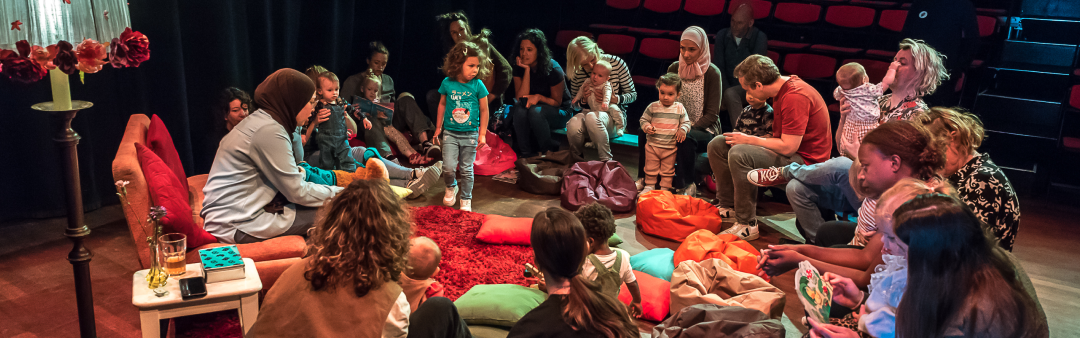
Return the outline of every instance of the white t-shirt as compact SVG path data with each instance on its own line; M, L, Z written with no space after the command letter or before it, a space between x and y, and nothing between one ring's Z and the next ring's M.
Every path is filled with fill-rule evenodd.
M390 311L384 326L382 338L405 338L408 334L409 318L412 310L404 292L401 292Z
M595 255L605 267L611 268L615 264L616 255L621 255L621 265L619 269L620 276L624 283L632 283L636 281L636 277L632 271L629 260L629 254L624 250L616 248L612 248L613 253L606 255ZM592 263L589 259L586 259L584 265L583 264L582 276L589 280L595 280L598 276Z

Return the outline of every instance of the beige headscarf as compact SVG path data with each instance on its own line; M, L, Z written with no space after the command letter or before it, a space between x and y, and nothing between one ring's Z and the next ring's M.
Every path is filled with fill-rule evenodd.
M683 59L682 53L680 53L679 60L679 77L686 80L691 80L699 78L708 70L711 63L711 56L710 47L707 34L700 26L690 26L683 32L680 40L689 40L697 44L698 48L702 51L697 60L691 65Z

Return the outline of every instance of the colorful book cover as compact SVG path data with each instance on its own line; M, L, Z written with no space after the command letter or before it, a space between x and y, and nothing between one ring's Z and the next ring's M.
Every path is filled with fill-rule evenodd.
M807 314L819 323L829 323L830 311L832 301L833 291L832 285L827 281L822 278L818 270L808 261L801 261L795 277L796 292Z

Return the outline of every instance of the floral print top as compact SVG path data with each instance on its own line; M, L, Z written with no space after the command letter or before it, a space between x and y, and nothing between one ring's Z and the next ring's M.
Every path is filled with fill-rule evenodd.
M1011 252L1020 222L1020 212L1018 200L1013 187L1001 169L990 159L989 155L984 153L973 158L947 180L956 188L960 199L966 203L971 209L992 231L999 240L999 246Z
M890 107L889 103L892 96L892 93L879 96L878 102L881 113L879 119L880 123L884 123L893 120L908 120L916 113L930 110L929 107L920 97L910 97L906 98L895 108Z

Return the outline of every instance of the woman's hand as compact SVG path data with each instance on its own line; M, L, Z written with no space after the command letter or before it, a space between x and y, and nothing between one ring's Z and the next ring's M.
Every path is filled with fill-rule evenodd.
M821 277L833 286L833 301L837 304L849 308L853 308L862 301L863 293L850 278L843 277L839 275L827 272Z
M516 65L522 68L524 68L526 74L527 73L528 73L530 69L530 66L521 62L521 57L519 56L515 58Z
M776 276L796 268L801 261L807 258L797 251L795 247L784 245L773 245L763 255L758 263L758 267L764 275L772 276Z
M324 109L320 109L314 122L313 126L317 126L322 123L328 121L330 118L331 113L329 109L323 108Z
M527 101L526 106L526 108L530 108L535 105L540 101L540 97L542 97L538 94L529 94L531 95L526 95L525 97Z
M807 321L810 325L810 337L815 338L858 338L860 337L858 333L849 329L835 325L818 323L814 319L807 317Z
M363 121L363 125L365 129L370 130L373 128L372 123L366 118L364 118Z

